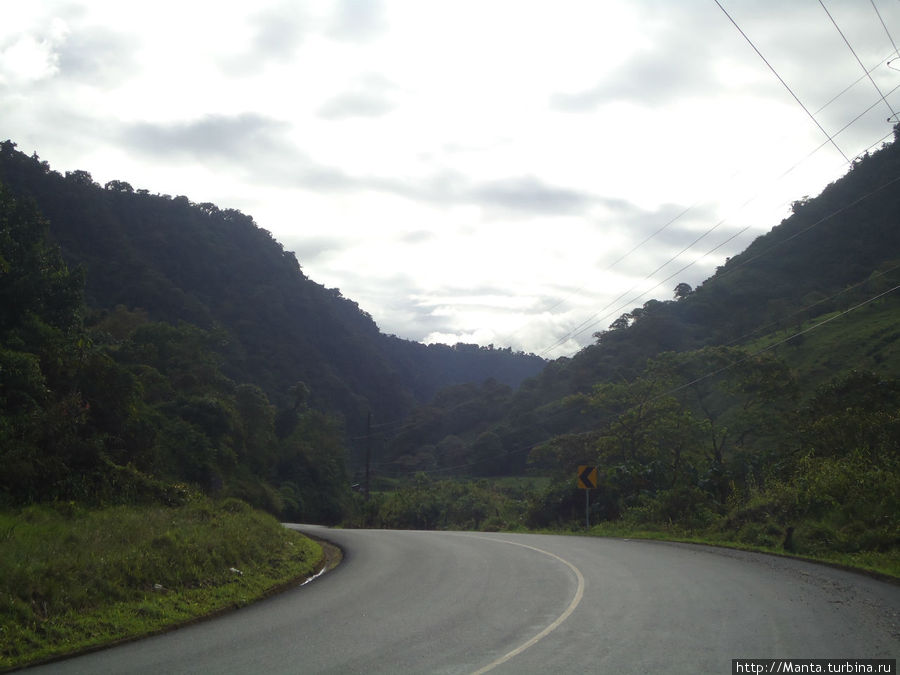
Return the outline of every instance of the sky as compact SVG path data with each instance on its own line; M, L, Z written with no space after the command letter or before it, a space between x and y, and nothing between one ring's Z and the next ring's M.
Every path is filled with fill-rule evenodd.
M40 0L6 4L0 30L0 137L49 162L55 171L87 170L99 184L121 179L136 188L242 210L297 256L305 275L357 302L386 333L424 342L495 344L552 358L573 355L620 315L652 299L671 299L677 283L697 284L790 214L791 202L817 193L845 173L856 158L890 140L900 101L900 69L896 41L900 41L900 3L895 0L542 0L290 0L147 2Z

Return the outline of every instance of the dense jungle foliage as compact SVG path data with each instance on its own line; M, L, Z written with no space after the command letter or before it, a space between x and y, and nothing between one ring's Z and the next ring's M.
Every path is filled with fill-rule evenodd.
M185 483L199 485L211 493L241 497L255 505L288 517L334 523L342 517L348 490L342 431L335 420L307 406L308 388L301 383L293 387L293 402L277 410L258 385L236 382L222 373L221 333L182 322L178 324L151 321L145 312L118 307L111 311L89 310L82 302L83 274L68 268L33 203L14 197L0 186L0 501L7 506L54 500L99 505L119 503L181 503Z
M351 439L364 434L369 411L380 423L400 421L414 405L427 402L440 388L492 377L512 387L540 371L545 362L536 356L474 345L425 345L381 333L372 318L352 301L306 277L296 257L245 214L210 203L193 203L186 197L154 194L116 179L100 187L85 170L59 174L37 156L21 153L11 141L0 142L0 181L18 198L33 198L67 264L84 272L85 303L92 309L115 313L119 307L145 314L150 321L178 325L181 321L214 335L221 371L233 381L258 385L279 408L292 405L291 388L301 381L309 388L309 406L340 419ZM362 447L351 444L351 462L356 463Z
M670 301L651 300L617 318L588 348L523 377L536 360L501 349L426 347L383 335L355 304L305 278L296 260L243 214L141 191L116 181L101 189L83 171L61 176L4 143L2 177L18 187L2 191L0 361L0 494L10 503L58 499L178 502L182 484L197 485L209 493L242 497L283 517L370 526L485 529L577 527L585 517L585 493L574 485L577 465L598 466L601 485L591 493L590 518L624 527L696 532L803 552L897 552L900 541L900 327L900 146L895 142L856 162L848 174L817 196L795 202L792 215L726 263L696 289L677 283ZM361 483L364 449L372 456L371 495L351 491L351 483ZM50 229L25 193L54 215ZM376 424L365 424L371 404Z

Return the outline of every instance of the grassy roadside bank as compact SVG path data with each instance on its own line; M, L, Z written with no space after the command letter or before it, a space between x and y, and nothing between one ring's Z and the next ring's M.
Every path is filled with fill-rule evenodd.
M882 552L876 551L863 551L852 553L833 551L805 552L789 552L778 546L755 545L739 541L724 534L711 534L694 533L676 528L670 529L636 529L616 523L604 523L590 527L589 531L569 531L574 535L639 539L697 544L755 552L816 562L852 571L868 574L900 585L900 552L894 550Z
M722 505L711 504L704 492L694 489L663 490L628 501L615 520L602 519L611 502L601 489L592 498L590 532L584 530L585 496L568 481L547 482L545 486L458 479L430 480L424 476L373 495L369 502L360 502L349 526L410 529L502 531L657 539L710 545L798 558L900 579L900 530L897 523L898 475L894 459L883 469L854 455L839 459L828 458L796 476L735 493Z
M21 510L0 512L0 671L160 631L225 609L243 606L264 596L284 583L312 574L324 559L321 545L282 526L275 518L254 510L239 500L214 501L197 497L181 507L115 507L90 511L68 503L27 507Z

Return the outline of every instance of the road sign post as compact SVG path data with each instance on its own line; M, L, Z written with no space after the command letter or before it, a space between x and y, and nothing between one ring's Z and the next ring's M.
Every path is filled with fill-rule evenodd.
M578 487L585 490L586 502L586 529L590 529L590 523L589 512L590 506L589 495L591 489L596 489L598 484L598 472L597 467L584 465L578 467L577 481Z

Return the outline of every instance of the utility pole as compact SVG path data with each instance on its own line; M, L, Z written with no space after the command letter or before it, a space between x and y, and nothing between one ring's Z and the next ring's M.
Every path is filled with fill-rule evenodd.
M367 414L366 450L365 448L365 475L364 490L365 500L368 502L370 490L370 470L371 448L371 410Z

